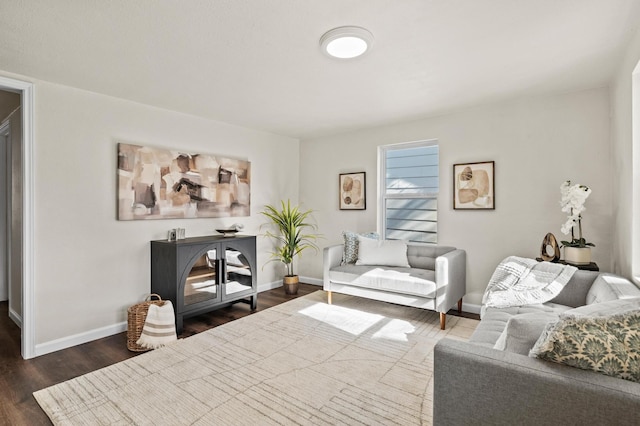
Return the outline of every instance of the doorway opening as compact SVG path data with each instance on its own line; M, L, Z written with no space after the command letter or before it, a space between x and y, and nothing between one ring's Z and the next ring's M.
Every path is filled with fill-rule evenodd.
M21 329L21 355L25 360L36 356L35 349L33 282L33 140L33 84L0 76L0 99L19 99L19 107L8 112L6 117L0 115L0 142L4 145L0 149L0 207L4 211L0 215L0 235L4 234L7 245L0 248L0 296L4 296L3 289L7 289L8 315ZM3 195L3 182L5 190Z

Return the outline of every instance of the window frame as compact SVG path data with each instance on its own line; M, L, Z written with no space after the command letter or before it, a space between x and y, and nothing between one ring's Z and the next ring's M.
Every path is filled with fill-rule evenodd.
M409 142L405 142L383 145L378 147L378 201L377 205L378 213L378 232L382 239L387 239L386 230L387 215L386 208L386 202L390 199L435 199L437 204L440 190L440 145L438 139L421 140ZM438 192L431 192L420 194L386 194L386 167L387 153L391 151L421 147L427 147L430 146L438 146ZM436 245L438 238L438 232L436 232L436 242L424 242L421 244L427 244Z

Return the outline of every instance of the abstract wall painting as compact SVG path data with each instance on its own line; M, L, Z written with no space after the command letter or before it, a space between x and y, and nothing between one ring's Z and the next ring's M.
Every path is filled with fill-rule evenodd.
M118 143L118 220L174 219L179 218L212 218L246 216L250 216L250 192L251 170L249 161L234 159L208 154L196 154L173 150Z
M339 174L339 192L340 196L339 205L340 210L366 210L366 188L365 184L366 178L365 172L358 172L356 173Z
M494 161L481 162L458 164L453 165L454 187L453 201L454 199L454 209L481 210L490 210L495 209L495 180Z

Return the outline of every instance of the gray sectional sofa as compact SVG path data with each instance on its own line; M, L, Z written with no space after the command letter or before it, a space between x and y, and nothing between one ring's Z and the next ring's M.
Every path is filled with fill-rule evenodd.
M328 292L329 304L332 292L342 293L440 312L440 327L444 330L446 322L446 312L457 304L460 311L462 299L466 291L466 251L452 247L431 245L416 243L407 243L407 253L408 267L369 265L360 265L343 262L344 244L337 244L324 248L323 289Z
M634 425L640 424L640 383L531 357L528 354L549 322L557 321L561 314L572 316L574 311L602 310L606 312L609 306L624 304L638 304L640 289L624 278L609 274L578 270L558 296L544 304L504 308L486 308L479 325L468 342L443 339L434 348L434 425Z

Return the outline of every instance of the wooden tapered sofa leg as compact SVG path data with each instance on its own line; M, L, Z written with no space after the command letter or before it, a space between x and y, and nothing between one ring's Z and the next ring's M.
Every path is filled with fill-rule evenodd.
M440 313L440 326L441 330L445 330L446 316L446 314L444 313Z
M462 297L458 302L458 313L459 313L463 312L461 311L462 307Z
M332 292L330 291L326 292L328 293L328 304L332 304Z

